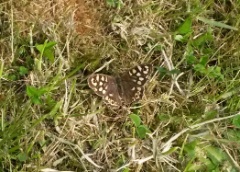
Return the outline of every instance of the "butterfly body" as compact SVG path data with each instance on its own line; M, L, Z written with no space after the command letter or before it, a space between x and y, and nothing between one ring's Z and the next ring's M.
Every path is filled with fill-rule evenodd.
M152 72L152 66L150 65L140 65L133 68L128 71L123 73L116 77L114 77L109 75L101 74L92 74L88 79L88 84L91 89L98 95L103 98L104 101L108 104L118 107L125 105L127 105L137 101L141 99L144 91L144 86L145 84L148 80Z

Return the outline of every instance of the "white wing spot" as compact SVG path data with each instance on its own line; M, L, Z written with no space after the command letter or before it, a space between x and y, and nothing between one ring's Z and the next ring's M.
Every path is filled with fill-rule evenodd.
M113 97L113 94L109 94L110 97Z
M99 86L102 86L103 84L103 82L99 82Z
M140 95L138 94L137 93L136 100L140 99Z
M105 81L105 77L103 75L101 78L102 81Z
M139 80L142 81L145 79L143 77L139 77Z
M137 87L137 90L140 91L143 89L141 87Z
M99 81L99 75L96 75L96 81Z
M142 82L141 81L137 81L138 86L139 85L142 85Z
M132 76L132 74L129 70L129 75Z
M144 74L148 74L149 70L149 69L143 71Z
M137 72L136 69L132 69L132 73L135 74Z
M98 91L101 91L99 92L103 91L103 87L99 87Z
M134 82L137 82L137 80L135 79L131 80Z
M93 86L97 86L97 81L96 83L94 78L91 78L91 82Z
M141 71L142 69L142 67L141 66L137 66L138 70Z
M106 94L106 90L102 90L102 94Z
M139 76L141 76L141 73L138 72L136 75Z
M149 66L143 66L147 69L149 69Z
M134 87L130 90L134 91L136 88Z

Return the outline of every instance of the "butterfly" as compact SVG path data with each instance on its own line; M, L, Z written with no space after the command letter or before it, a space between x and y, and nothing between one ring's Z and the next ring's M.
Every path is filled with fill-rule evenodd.
M153 66L151 65L139 65L117 76L113 76L102 74L93 74L88 77L88 84L91 89L99 96L102 97L105 103L115 107L120 107L124 105L128 105L141 99L143 95L144 91L144 86L147 82L149 79L151 75L153 70Z

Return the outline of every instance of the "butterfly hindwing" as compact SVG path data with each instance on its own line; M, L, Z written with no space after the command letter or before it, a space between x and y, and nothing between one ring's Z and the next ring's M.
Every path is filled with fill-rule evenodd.
M102 74L92 74L88 79L88 84L91 89L98 95L102 97L106 103L111 105L114 106L121 106L121 100L118 91L115 78L111 76Z
M121 76L116 80L120 82L120 89L119 91L124 103L127 104L129 104L142 98L144 90L144 86L148 80L152 72L152 65L139 65L122 74Z
M123 104L127 105L140 99L141 99L144 91L144 86L148 80L152 72L152 65L140 65L133 68L126 72L121 74L117 77L116 78L108 75L100 74L95 74L91 75L88 79L88 84L91 89L98 95L101 96L106 103L116 107L119 107L123 105Z

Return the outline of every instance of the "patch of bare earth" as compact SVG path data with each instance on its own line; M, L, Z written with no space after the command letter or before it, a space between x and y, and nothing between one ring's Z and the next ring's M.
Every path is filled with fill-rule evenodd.
M99 30L98 20L99 20L97 13L97 8L96 8L99 4L99 2L92 2L81 0L69 0L49 1L38 0L34 1L24 1L21 3L14 3L14 13L13 15L15 23L19 28L29 30L29 26L36 24L46 30L48 26L55 25L63 24L68 28L75 30L78 34L83 35L87 35L95 33Z

